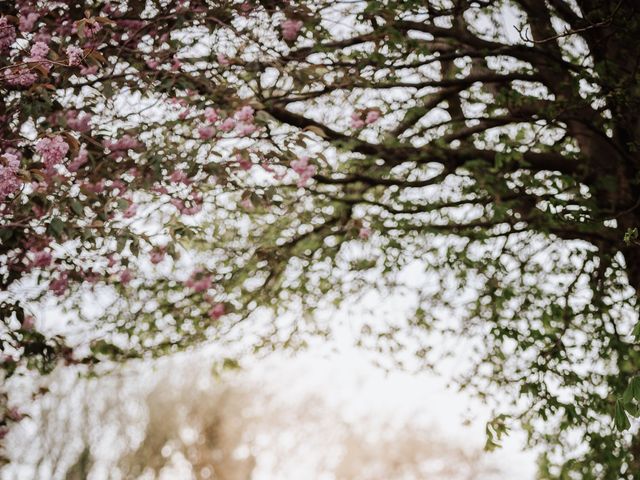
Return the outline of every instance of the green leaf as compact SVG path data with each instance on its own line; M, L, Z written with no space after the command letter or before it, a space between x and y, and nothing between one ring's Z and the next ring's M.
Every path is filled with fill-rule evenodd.
M125 210L129 207L130 203L128 200L121 198L119 198L116 203L117 203L117 208L120 210Z
M640 401L640 376L635 376L635 377L631 379L629 387L630 386L631 387L633 398L634 398L638 401Z
M633 399L634 398L634 394L632 386L632 382L629 382L629 383L623 394L622 399L622 401L625 405L630 403Z
M637 241L639 237L638 229L636 228L629 228L625 233L624 238L624 242L628 245L629 245Z
M636 339L640 339L640 322L638 322L633 329L631 333Z
M118 252L122 252L122 251L125 247L128 241L128 238L123 236L119 236L117 240L116 249Z
M499 415L488 422L485 427L486 441L484 448L487 451L492 451L501 447L501 439L508 434L509 429L506 423L507 417L506 415Z
M620 431L627 430L630 426L630 422L628 418L622 403L620 400L616 401L614 419L616 428Z
M84 214L84 208L82 204L77 200L73 199L70 203L71 209L79 216L83 216Z
M0 242L4 243L8 241L14 233L13 229L6 228L2 228L1 230L0 228Z
M49 225L49 229L52 234L58 239L62 237L62 234L64 230L64 222L58 218L57 217L52 219Z
M90 347L92 352L95 354L109 356L113 357L117 355L122 353L122 350L117 346L103 339L100 339L93 342Z
M224 358L222 367L226 370L236 370L240 368L240 364L239 363L236 359L230 358Z
M629 403L624 406L626 412L633 417L637 418L640 414L640 409L637 404L633 403Z

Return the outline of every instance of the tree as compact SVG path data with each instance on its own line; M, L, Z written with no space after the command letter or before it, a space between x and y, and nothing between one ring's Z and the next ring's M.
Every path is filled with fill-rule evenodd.
M476 366L462 383L484 395L496 384L521 399L487 427L491 447L513 422L526 426L533 443L547 444L551 453L542 464L544 478L633 478L640 470L640 438L624 431L640 397L636 373L640 352L633 336L640 285L637 153L640 130L638 78L640 9L632 0L376 1L229 2L132 0L120 2L20 3L0 6L2 149L2 282L8 293L3 304L5 370L10 373L26 364L48 371L58 359L87 363L165 353L206 341L223 342L257 310L268 307L277 315L294 305L308 312L326 300L338 302L365 288L398 289L398 272L418 262L432 281L419 287L409 335L436 329L480 339L472 355ZM46 287L75 311L80 324L93 326L88 349L33 329L32 306L45 297ZM89 290L109 291L123 299L89 317L77 292ZM300 319L284 337L269 329L258 344L289 345L302 341L300 332L323 327ZM404 334L392 325L379 337L399 342ZM588 451L579 455L569 440L578 437ZM456 323L441 320L447 312L455 312Z

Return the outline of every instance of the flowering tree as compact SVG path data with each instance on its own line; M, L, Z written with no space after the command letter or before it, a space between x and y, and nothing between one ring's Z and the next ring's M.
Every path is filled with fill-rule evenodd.
M93 364L107 358L119 360L169 352L205 341L223 342L260 307L280 313L294 305L307 312L324 300L339 302L363 287L400 288L397 272L417 263L430 281L419 286L409 325L412 333L437 330L478 339L471 354L476 366L462 383L484 394L496 384L522 399L487 426L491 448L515 421L527 427L532 443L547 443L551 453L542 465L547 479L571 473L582 478L631 478L640 468L640 442L625 431L640 399L640 381L635 377L640 351L631 334L637 320L637 298L640 287L637 154L640 119L637 60L640 13L635 2L594 0L306 1L122 0L122 1L6 2L0 5L0 235L4 368L7 376L26 367L48 371L58 362ZM53 296L71 312L81 334L50 335L40 330L35 307ZM301 319L284 338L271 331L255 344L291 344L305 328ZM557 457L574 437L590 447L556 469ZM377 339L399 341L405 331L391 324ZM86 298L113 298L103 309ZM442 321L454 311L457 322Z

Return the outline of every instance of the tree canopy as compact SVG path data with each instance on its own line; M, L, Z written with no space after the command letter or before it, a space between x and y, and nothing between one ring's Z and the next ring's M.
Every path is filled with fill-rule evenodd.
M639 346L634 336L640 288L639 190L640 94L640 5L632 0L253 1L175 0L6 1L0 4L0 301L2 367L7 377L31 368L46 373L59 363L91 365L163 354L205 343L237 342L236 331L269 309L273 319L252 339L255 348L300 346L309 333L325 334L331 323L314 318L313 311L324 302L338 304L372 288L384 295L409 287L415 292L405 324L365 326L362 335L401 351L407 337L424 344L416 352L429 365L429 339L437 334L473 339L473 367L460 383L487 397L497 387L514 398L486 428L490 449L516 423L528 431L531 443L548 446L541 464L541 478L639 478L640 439L627 429L640 401ZM74 318L63 334L41 329L35 312L52 298ZM278 319L292 309L300 314L286 327ZM405 281L408 268L419 268L421 281ZM9 425L18 415L8 409L3 422Z

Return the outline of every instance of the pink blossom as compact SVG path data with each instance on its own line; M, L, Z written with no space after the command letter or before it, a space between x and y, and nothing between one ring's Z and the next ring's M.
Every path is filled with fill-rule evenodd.
M73 45L69 45L66 49L66 53L68 58L68 64L71 66L77 66L81 64L83 59L84 53L83 49L77 46Z
M168 100L170 104L178 105L183 107L187 106L187 100L184 98L172 98Z
M111 190L114 191L118 190L118 196L122 196L126 193L127 187L125 183L121 180L117 179L111 182Z
M231 62L229 58L225 55L221 53L218 53L217 55L217 59L218 63L222 66L227 66L231 64Z
M250 197L245 197L247 198L243 198L239 203L240 206L244 209L249 211L253 209L254 207Z
M37 13L32 12L25 15L21 15L19 18L19 30L22 32L29 32L33 30L36 21L38 20L39 16Z
M133 203L130 203L126 210L125 210L123 214L124 218L131 218L135 216L137 211L137 205Z
M0 17L0 51L8 49L13 43L16 39L16 31L14 26L10 24L6 17Z
M20 412L17 408L13 407L13 408L8 409L6 413L7 418L15 422L18 422L24 418L24 414Z
M210 107L207 107L204 112L205 119L208 121L212 123L216 122L219 118L219 116L217 112L214 108Z
M286 175L286 170L279 172L274 169L267 161L263 161L260 165L266 171L272 174L273 178L279 181L283 179Z
M46 210L41 207L37 205L33 205L32 207L32 211L34 214L36 218L41 218L46 214Z
M53 237L46 235L42 236L34 236L27 238L23 241L24 247L28 249L33 252L43 250L47 247L50 246L53 241Z
M181 214L188 215L194 215L198 213L202 210L202 197L197 197L193 199L193 203L191 207L187 207L185 201L180 199L175 198L170 200L170 203L174 206L179 210Z
M246 1L240 5L240 10L245 14L246 14L253 10L254 7L250 2Z
M97 283L100 278L100 276L96 271L86 269L81 272L82 278L88 282L88 283L93 284Z
M365 123L368 125L373 123L377 121L380 117L381 116L380 111L376 110L371 110L369 111L368 111L366 116Z
M69 281L67 272L61 272L59 277L51 281L49 285L49 290L56 295L59 296L63 295L66 291L68 287Z
M28 69L24 67L18 67L20 68L7 69L4 73L5 81L12 86L29 87L38 79L37 75Z
M213 137L215 135L216 131L215 127L211 126L202 126L198 128L199 139L209 139Z
M48 188L48 184L47 181L37 182L39 181L32 181L30 184L33 191L38 193L42 193L46 192Z
M73 160L67 167L70 172L77 172L83 165L87 163L88 159L88 153L85 146L83 144L77 155Z
M119 279L121 283L125 285L129 283L133 278L133 275L130 269L125 269L120 272Z
M190 184L191 182L188 176L184 171L177 169L169 176L170 181L174 183L182 183L186 185Z
M230 117L227 117L222 123L219 127L219 129L223 132L228 132L232 131L235 127L236 123L234 119Z
M359 238L363 240L368 240L371 234L371 229L367 227L361 227L358 233Z
M46 30L42 30L38 32L34 35L33 41L36 42L43 42L49 44L51 40L51 36Z
M17 175L20 167L20 159L15 155L10 153L6 153L2 156L4 157L4 162L0 164L0 201L3 201L7 197L20 189L21 182Z
M198 203L194 203L191 207L187 207L185 206L181 209L181 213L185 215L194 215L198 213L202 210L202 205Z
M166 253L164 249L157 248L159 249L153 249L150 255L150 259L151 263L156 264L157 264L161 263L164 259L166 255Z
M253 165L251 161L240 154L237 154L236 158L241 169L247 171L251 169Z
M353 113L351 116L351 128L355 129L359 129L363 127L364 127L365 123L364 119L363 121L362 119L358 113Z
M80 73L83 75L92 75L98 72L98 67L97 65L93 65L93 66L81 68Z
M57 135L55 136L42 138L36 145L35 149L42 157L43 162L47 171L52 172L55 166L61 163L66 156L70 146L64 141L63 136Z
M21 325L21 328L28 331L33 330L35 326L35 319L32 315L28 315L24 317L24 318Z
M153 70L157 69L160 65L160 61L156 59L148 59L147 61L146 59L146 64L149 68Z
M207 274L203 274L201 271L197 270L192 273L189 279L186 279L185 286L192 289L197 293L201 293L211 288L212 284L212 277Z
M49 46L45 43L40 41L35 43L32 47L30 51L31 60L42 60L46 59L46 57L49 51Z
M171 70L175 71L179 70L182 66L182 62L179 59L175 58L174 58L171 65Z
M281 29L283 38L288 41L294 41L298 36L299 32L303 25L303 22L299 20L288 19L284 21L280 24Z
M197 192L193 192L191 200L191 207L187 207L183 205L182 210L181 208L181 213L185 215L194 215L200 212L202 209L203 198L201 193Z
M5 364L11 364L16 362L16 360L13 356L6 354L0 354L0 365ZM0 437L1 439L4 434L7 432L3 432L1 428L0 429Z
M33 268L41 268L48 267L51 263L53 258L50 252L42 250L35 253L34 258L31 264Z
M212 307L209 311L208 315L209 315L210 319L215 320L219 319L221 317L225 314L225 307L223 303L218 303Z
M291 167L299 176L297 184L300 187L304 187L317 171L317 167L313 164L309 164L309 158L306 156L302 156L297 159L291 162Z
M252 134L257 130L257 126L253 124L241 123L239 125L238 123L238 128L237 132L239 136L248 136Z
M89 113L74 110L70 110L66 115L67 125L73 130L80 132L88 132L91 128L91 121L92 117Z
M98 194L103 192L105 188L105 183L104 179L102 179L97 182L93 183L89 182L86 182L83 186L87 191Z
M124 193L126 193L128 186L124 181L120 179L116 179L111 182L111 190L113 191L117 191L118 196L122 197Z
M101 29L102 28L99 22L98 22L93 19L89 19L85 21L83 31L85 37L88 38L95 36Z
M127 134L126 134L116 141L111 140L107 140L103 142L104 146L113 152L121 151L125 151L131 149L135 149L141 146L140 142L134 138Z
M235 113L235 117L238 121L242 122L249 123L253 122L254 116L254 109L250 106L246 105L239 110Z
M291 168L297 173L301 175L305 172L308 166L309 157L307 156L302 156L297 159L291 162Z

